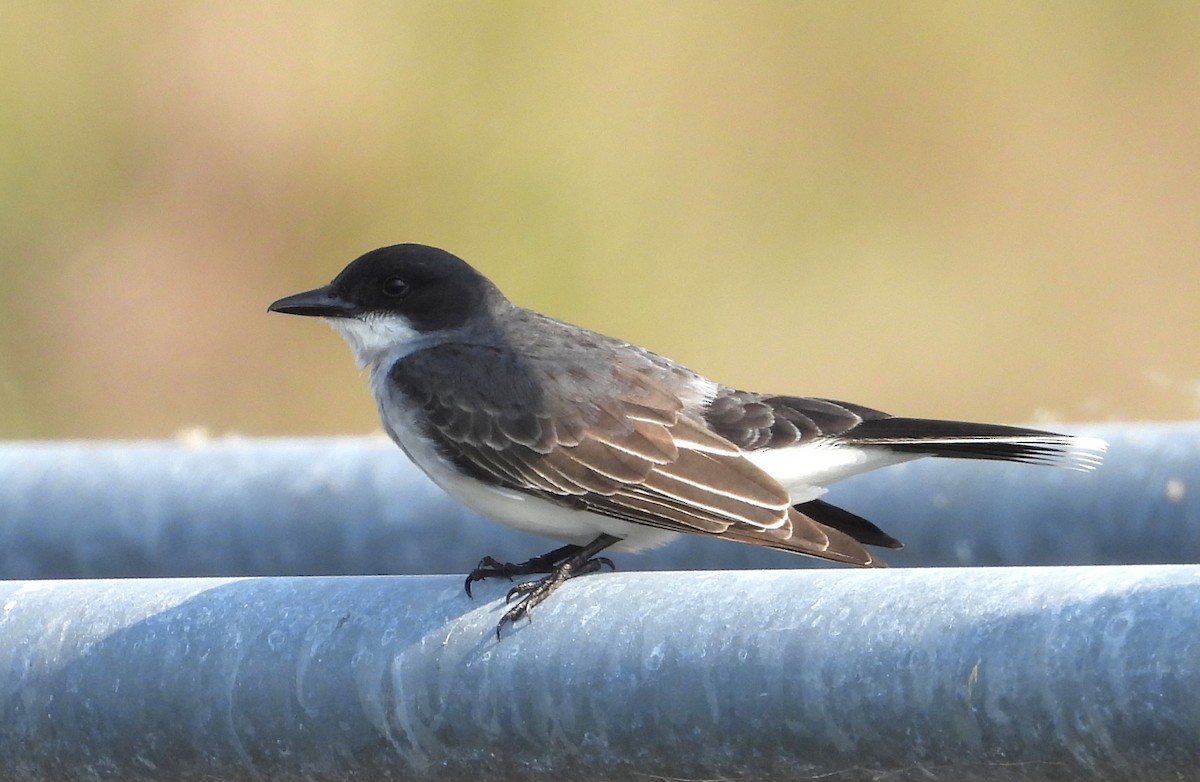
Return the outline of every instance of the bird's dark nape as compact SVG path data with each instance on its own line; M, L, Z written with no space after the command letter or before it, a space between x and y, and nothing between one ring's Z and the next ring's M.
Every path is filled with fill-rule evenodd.
M815 521L844 533L863 544L895 549L903 548L903 543L887 534L871 522L842 508L821 500L814 500L793 506L798 511Z

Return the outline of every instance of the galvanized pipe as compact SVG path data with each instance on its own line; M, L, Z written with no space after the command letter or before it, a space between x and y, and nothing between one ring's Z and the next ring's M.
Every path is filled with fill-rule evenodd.
M35 582L0 584L0 781L56 780L442 780L737 779L938 780L1191 779L1200 766L1200 566L1095 567L599 574L574 580L498 642L493 634L507 584L489 584L471 601L458 578L436 576Z
M517 562L550 549L554 543L492 524L461 508L425 479L389 441L375 437L265 440L231 438L197 442L8 443L0 445L0 578L421 573L464 573L486 554ZM979 565L1191 562L1200 560L1200 423L1088 426L1074 431L1108 439L1112 447L1101 470L1090 474L1018 465L926 459L870 473L836 485L827 498L871 519L908 544L905 550L885 555L893 565ZM797 568L815 561L743 545L688 537L661 549L617 560L624 570L691 568Z

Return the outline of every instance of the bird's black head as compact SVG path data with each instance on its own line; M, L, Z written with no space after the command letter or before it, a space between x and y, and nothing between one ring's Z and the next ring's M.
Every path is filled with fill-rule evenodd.
M425 333L458 327L474 317L485 313L491 302L504 300L496 288L483 276L458 257L441 249L418 244L398 244L368 252L350 263L329 285L283 298L270 305L269 310L283 313L339 319L400 320L414 332Z

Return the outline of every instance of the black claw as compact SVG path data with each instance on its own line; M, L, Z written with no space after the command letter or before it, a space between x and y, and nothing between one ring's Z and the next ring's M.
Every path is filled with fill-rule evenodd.
M533 609L542 603L565 581L576 576L597 572L606 566L615 571L615 565L609 558L594 556L600 551L616 542L617 538L607 535L601 535L586 547L567 546L517 566L502 566L507 574L516 569L524 569L526 573L515 573L521 575L533 572L547 573L543 578L514 585L506 594L505 601L507 606L514 597L520 597L519 601L505 611L497 625L496 632L498 641L504 627L530 615Z
M489 556L485 556L480 560L475 569L468 574L464 585L468 596L472 596L471 586L474 582L496 577L501 578L507 578L511 581L514 575L520 575L522 570L528 563L517 564L500 562Z
M506 578L511 581L514 577L533 574L545 574L552 573L556 567L579 552L583 548L575 545L568 545L521 563L513 563L501 562L489 556L483 557L467 577L464 585L468 596L472 595L471 586L474 582L492 578Z

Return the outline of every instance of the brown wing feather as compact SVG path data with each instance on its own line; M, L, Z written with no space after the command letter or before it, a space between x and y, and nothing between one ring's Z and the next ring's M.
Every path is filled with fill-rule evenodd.
M724 538L817 557L834 561L866 567L887 567L886 563L876 557L860 543L844 533L821 524L792 508L787 525L779 529L769 530L755 530L743 528L732 528L721 534Z
M796 445L816 439L840 435L867 421L888 417L886 413L859 405L835 400L764 394L721 387L705 412L705 422L716 433L746 450Z
M455 345L421 351L396 363L389 374L398 388L428 413L428 434L451 461L482 480L601 514L664 529L718 536L860 565L879 564L858 542L809 518L791 507L787 489L744 457L740 448L684 413L682 400L667 391L647 372L616 364L600 377L593 370L574 372L561 358L552 367L557 379L588 375L589 383L576 389L564 382L554 400L539 398L535 392L548 379L528 376L548 371L541 362L502 351ZM487 383L457 383L444 388L434 385L447 376L445 364L435 368L429 363L439 361L471 366L483 376L499 378L525 391L521 394L494 394ZM495 400L514 400L506 407Z

